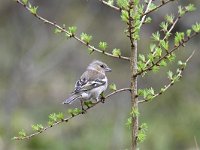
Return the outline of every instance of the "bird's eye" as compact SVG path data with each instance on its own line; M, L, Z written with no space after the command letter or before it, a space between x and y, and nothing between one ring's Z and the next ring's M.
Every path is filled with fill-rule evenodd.
M105 68L105 66L104 65L100 65L101 68Z

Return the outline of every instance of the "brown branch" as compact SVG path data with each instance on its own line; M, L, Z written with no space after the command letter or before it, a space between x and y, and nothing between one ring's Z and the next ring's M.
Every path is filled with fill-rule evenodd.
M107 2L103 0L98 0L101 2L103 2L101 3L117 11L121 11L122 10L118 7L111 5Z
M155 11L161 7L164 6L170 2L176 1L174 0L168 0L166 1L162 0L161 4L160 4L154 8L150 10L149 11L142 14L142 16L144 16L150 14L150 13Z
M155 66L159 66L159 64L162 60L167 59L167 57L171 55L174 51L178 50L178 48L181 48L179 47L184 46L184 44L188 42L188 41L200 33L194 32L196 33L194 33L190 36L186 38L188 39L183 40L181 44L180 42L178 46L174 46L174 48L172 49L167 53L161 57L154 63L152 65L141 71L134 75L137 76L143 74L144 72L152 70L153 67Z
M165 87L161 90L160 91L160 92L154 95L153 96L151 99L151 100L155 98L167 91L173 84L174 86L175 80L172 80L168 85L164 86ZM177 79L180 79L182 76L182 74L185 69L185 67L181 67L183 68L180 68L180 70L176 76ZM195 52L194 50L190 56L189 56L185 62L187 65L187 63L193 56ZM150 101L150 100L146 99L144 100L140 100L139 103L142 103Z
M93 51L95 51L103 54L107 56L114 57L112 58L117 58L130 61L130 58L123 56L119 55L121 56L116 56L111 54L111 53L106 52L96 48L88 43L85 42L78 37L74 35L73 35L67 31L64 27L59 26L56 22L52 22L42 17L36 13L37 14L33 14L34 16L45 23L50 25L54 27L67 34L68 36L73 38L82 44L89 48ZM16 0L17 3L23 6L24 6L24 8L30 12L30 8L26 5L21 2L20 0Z
M134 75L137 74L137 53L138 49L137 45L137 41L134 37L134 31L135 21L132 17L131 12L132 11L135 13L137 13L137 10L133 0L131 0L129 1L128 16L128 35L130 42L131 47L130 48L130 68L131 76L130 80L131 84L131 111L136 110L138 111L138 97L136 97L137 93L137 76ZM137 148L137 140L139 124L139 119L137 115L132 115L131 118L132 123L131 125L132 133L131 138L132 136L132 150L136 150Z
M75 117L85 113L86 112L81 111L80 113L75 115L71 115L71 116L56 122L51 125L50 125L46 127L45 127L39 131L32 134L21 137L15 137L12 139L16 140L20 140L29 139L37 135L42 133L47 130L55 126L64 122L67 122L73 118L75 118ZM118 92L129 91L132 89L128 88L123 88L118 90L117 90L109 94L104 97L103 96L103 100L107 99L115 94L120 93ZM99 102L93 103L91 107L88 107L84 110L86 111L92 108L101 102L102 101L97 101Z

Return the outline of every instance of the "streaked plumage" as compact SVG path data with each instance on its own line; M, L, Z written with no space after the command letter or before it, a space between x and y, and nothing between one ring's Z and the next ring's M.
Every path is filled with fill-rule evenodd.
M104 63L100 61L96 60L89 64L89 65L86 70L82 75L78 81L76 82L74 91L71 94L63 103L66 104L70 104L77 100L87 100L94 99L99 102L100 94L107 89L108 82L105 73L111 71L111 69Z

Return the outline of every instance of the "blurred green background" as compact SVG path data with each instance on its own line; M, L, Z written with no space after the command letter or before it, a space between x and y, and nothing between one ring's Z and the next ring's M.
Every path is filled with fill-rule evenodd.
M48 120L48 115L53 112L63 112L66 114L68 108L79 106L78 102L70 106L60 104L72 90L75 82L80 76L91 61L97 59L104 61L113 69L112 73L108 74L109 82L116 83L118 88L129 86L129 65L126 61L106 57L101 54L95 53L89 55L86 47L72 39L67 40L65 36L61 34L55 36L53 28L45 24L27 12L24 8L13 1L0 0L0 5L0 116L0 150L53 150L57 149L62 150L121 150L130 149L130 131L125 125L130 109L130 95L126 92L113 96L105 104L101 104L66 124L64 123L49 130L29 140L21 141L12 141L11 138L17 134L20 129L24 129L31 134L31 124L41 123L46 124ZM200 145L200 65L199 56L200 38L199 36L189 42L186 47L182 48L177 52L178 58L185 60L192 51L196 50L195 55L188 65L184 73L184 77L174 86L163 95L151 102L140 105L140 122L146 122L149 127L146 140L140 146L141 149L150 150L189 150L196 149L194 137ZM84 32L93 35L92 45L97 45L99 41L107 41L109 45L109 49L120 48L125 56L129 56L129 42L123 33L126 26L121 22L120 14L113 10L103 5L97 0L34 0L33 4L39 6L39 14L59 24L64 24L68 27L74 25L78 27L78 34ZM165 14L177 13L177 3L172 3L151 15L154 22L150 25L145 25L142 30L142 37L139 43L139 51L146 53L149 45L151 33L156 31ZM158 89L167 83L166 69L162 69L158 74L151 73L144 77L139 79L139 87L143 88L152 86ZM197 7L197 11L191 14L187 14L177 25L173 32L188 29L195 21L200 21L200 1L192 0L180 1L184 5L190 3L195 3ZM170 69L175 70L176 65L170 64Z

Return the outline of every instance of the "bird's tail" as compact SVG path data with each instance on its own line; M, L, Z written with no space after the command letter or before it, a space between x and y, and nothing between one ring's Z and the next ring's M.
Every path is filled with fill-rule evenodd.
M64 104L71 104L78 99L82 97L81 96L76 94L73 94L67 98L63 103Z

